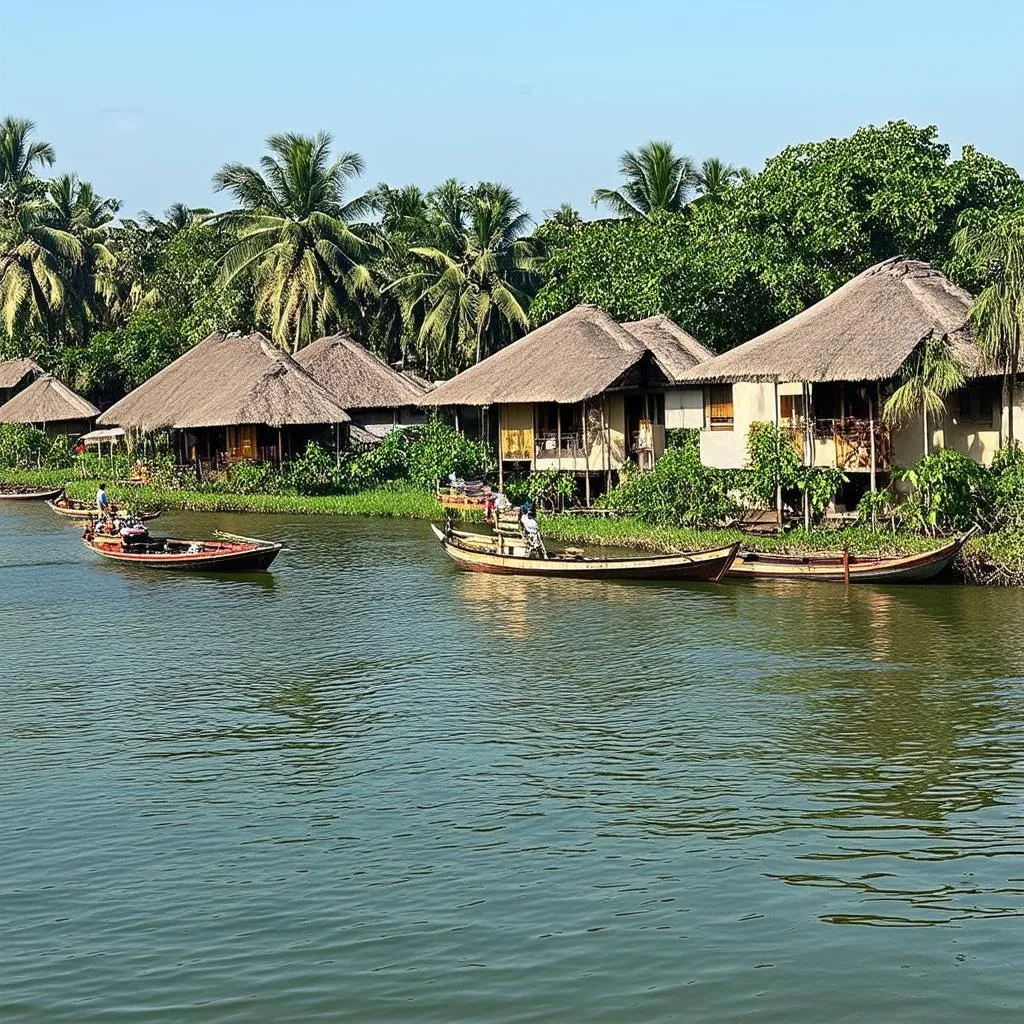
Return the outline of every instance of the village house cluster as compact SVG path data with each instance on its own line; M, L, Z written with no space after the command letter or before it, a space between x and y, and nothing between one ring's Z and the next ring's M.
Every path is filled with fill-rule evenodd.
M948 398L946 413L926 426L931 448L949 447L987 465L1006 437L1009 417L997 370L982 365L966 324L972 298L925 262L894 257L863 272L823 300L762 335L717 356L664 315L622 324L597 306L580 305L438 386L392 368L347 336L324 337L291 357L260 335L213 334L103 413L27 358L0 363L0 423L32 423L49 432L103 439L129 432L169 431L178 460L207 473L247 458L280 464L302 451L312 438L334 449L371 445L393 429L422 423L431 410L440 410L467 434L496 444L500 475L553 469L574 474L583 504L612 487L624 462L650 469L665 449L667 430L699 429L702 462L725 469L744 467L749 426L760 421L790 428L806 465L839 468L848 476L847 501L880 484L894 466L913 464L922 455L924 424L920 416L891 428L880 412L904 365L926 337L945 336L968 371L968 384Z

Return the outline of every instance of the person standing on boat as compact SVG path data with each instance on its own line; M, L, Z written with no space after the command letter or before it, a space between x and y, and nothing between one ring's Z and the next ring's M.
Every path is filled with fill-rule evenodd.
M547 557L541 537L539 525L531 508L523 510L520 517L520 524L530 552L532 556L538 553L543 557Z
M105 483L100 483L96 496L96 504L98 513L101 517L110 514L110 500L106 492L106 487Z

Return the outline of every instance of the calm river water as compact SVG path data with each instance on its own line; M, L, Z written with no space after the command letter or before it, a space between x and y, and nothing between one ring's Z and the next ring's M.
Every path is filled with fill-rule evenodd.
M100 563L43 507L0 509L0 1020L61 1022L429 1020L946 1021L1019 1022L1024 1002L1024 593L947 587L885 588L524 582L458 575L418 523L329 519L173 516L158 524L180 535L224 528L288 541L268 579L158 577Z

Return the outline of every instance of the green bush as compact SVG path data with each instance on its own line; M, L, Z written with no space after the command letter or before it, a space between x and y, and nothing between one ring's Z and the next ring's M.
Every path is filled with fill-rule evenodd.
M283 476L285 484L300 495L323 495L337 492L339 488L339 471L334 457L314 441L310 441L304 453L290 462L286 468Z
M1024 450L1017 444L1003 448L997 452L992 464L985 475L981 489L984 502L984 510L987 514L987 526L995 530L1024 531Z
M970 458L951 449L940 449L922 458L914 467L893 472L894 479L908 483L911 489L900 504L899 511L904 525L915 531L932 535L966 529L978 522L990 520L992 513L987 500L986 471Z
M774 507L778 488L806 493L812 514L819 517L834 499L841 484L848 480L842 471L831 467L804 467L802 455L796 449L794 431L766 422L758 422L751 425L747 441L748 471L745 480L749 495L756 503Z
M701 461L698 445L691 441L684 446L667 449L649 473L628 472L619 486L599 499L598 505L631 514L650 525L702 528L719 524L738 513L739 507L732 491L732 475L704 466Z
M225 485L215 489L242 494L279 493L281 485L281 476L271 464L246 460L234 465L228 472Z
M526 475L511 477L505 481L504 492L511 502L517 505L528 499L538 508L552 510L563 506L567 500L571 501L576 496L576 484L572 473L555 469L548 469Z

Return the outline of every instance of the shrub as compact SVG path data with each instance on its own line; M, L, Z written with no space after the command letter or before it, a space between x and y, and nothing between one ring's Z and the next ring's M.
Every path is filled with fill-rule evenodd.
M219 487L218 490L229 490L241 494L278 493L280 489L280 477L271 464L246 460L235 464L228 472L226 481L227 487Z
M510 478L505 482L504 491L507 497L515 504L520 504L528 498L539 508L553 510L564 505L565 501L573 499L576 493L575 479L571 473L554 469L548 469L525 475Z
M705 466L701 463L698 445L691 440L683 446L667 449L649 473L627 473L619 487L598 499L598 505L630 513L650 525L701 527L716 525L737 514L739 507L731 491L731 475Z
M907 482L913 488L900 504L900 512L904 523L911 529L930 534L963 530L973 525L980 519L984 521L992 517L986 498L985 470L971 459L952 449L940 449L922 458L914 467L893 472L894 479Z
M988 524L992 529L1024 530L1024 449L1015 444L1001 449L997 452L992 464L985 476L982 487L984 511L988 513Z
M336 492L339 488L339 471L334 457L314 441L310 441L304 453L290 462L283 475L285 483L300 495L321 495Z

